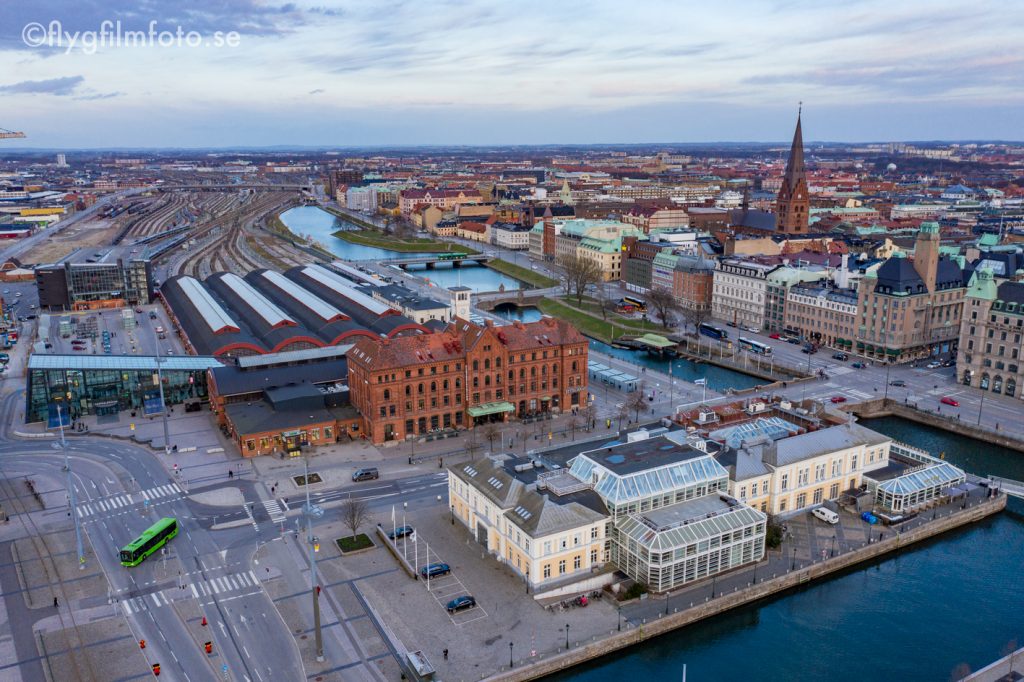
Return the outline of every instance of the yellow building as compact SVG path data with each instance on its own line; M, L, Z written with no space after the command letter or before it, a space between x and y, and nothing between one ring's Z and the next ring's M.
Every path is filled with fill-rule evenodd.
M534 588L589 575L594 567L601 567L607 560L605 545L609 516L599 496L584 485L570 498L539 493L533 485L524 483L511 474L502 464L488 457L449 468L449 502L452 516L461 522L495 559L506 564Z
M850 423L766 442L769 437L756 444L747 442L739 447L724 447L715 458L730 471L730 493L740 500L765 513L784 515L818 505L827 500L836 500L843 491L861 487L865 473L884 468L889 464L890 438L854 423Z

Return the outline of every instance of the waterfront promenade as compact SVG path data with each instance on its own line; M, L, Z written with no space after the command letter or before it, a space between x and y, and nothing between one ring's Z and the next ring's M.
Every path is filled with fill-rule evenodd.
M536 679L603 656L699 621L847 569L1000 512L1006 505L1006 495L988 499L986 489L978 489L966 500L942 505L923 513L898 529L862 524L861 536L845 533L852 526L848 517L836 534L844 536L832 555L832 542L822 543L824 529L830 539L833 531L805 515L788 520L787 540L756 567L744 568L676 592L668 596L637 600L622 607L620 612L605 623L604 634L569 638L569 647L559 646L553 651L537 651L535 656L524 657L485 679L495 682L513 682ZM479 679L485 676L460 670L447 679Z

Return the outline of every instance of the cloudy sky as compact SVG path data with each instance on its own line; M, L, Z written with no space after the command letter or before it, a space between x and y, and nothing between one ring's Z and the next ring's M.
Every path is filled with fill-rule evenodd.
M3 142L5 149L21 146L47 147L586 143L619 142L787 141L799 100L804 102L806 138L817 140L1021 139L1024 120L1024 15L1005 2L930 0L725 0L716 3L687 0L574 1L374 0L319 0L279 3L274 0L0 0L0 127L26 131L29 139ZM106 20L123 31L194 31L204 45L91 46ZM232 39L237 31L237 46L208 44Z

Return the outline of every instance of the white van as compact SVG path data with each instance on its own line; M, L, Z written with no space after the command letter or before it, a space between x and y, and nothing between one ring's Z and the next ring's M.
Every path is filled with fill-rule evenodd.
M813 510L812 514L819 519L825 522L833 525L839 523L839 515L835 512L824 507L818 507Z

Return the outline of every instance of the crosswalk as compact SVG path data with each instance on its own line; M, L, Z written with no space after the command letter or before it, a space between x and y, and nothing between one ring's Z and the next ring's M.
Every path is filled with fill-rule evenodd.
M165 595L160 592L154 592L147 595L127 599L121 602L122 607L128 615L131 615L149 609L151 604L155 607L167 606L171 602Z
M134 493L125 493L95 500L78 505L78 516L82 518L101 513L121 511L135 504L151 502L182 493L182 490L176 483L163 485Z
M274 499L263 501L263 505L265 508L273 523L277 524L282 523L286 520L285 512L288 508L285 502Z
M203 582L189 584L192 594L197 599L233 591L262 587L252 570L247 572L213 578Z

